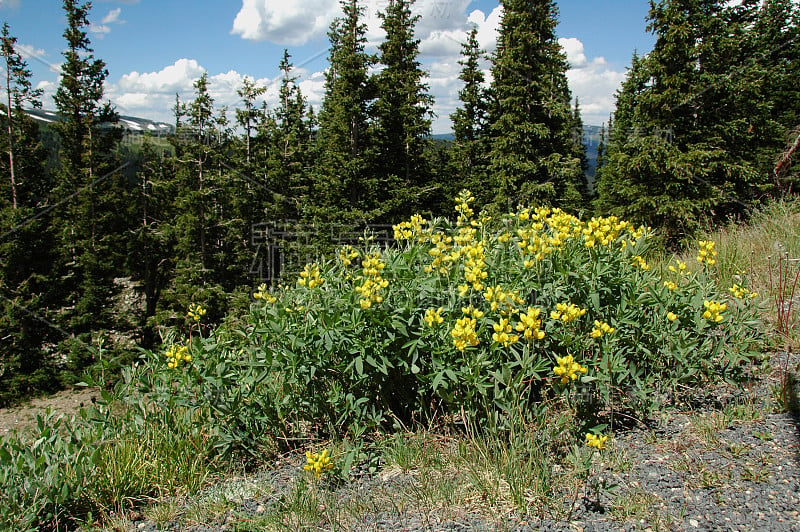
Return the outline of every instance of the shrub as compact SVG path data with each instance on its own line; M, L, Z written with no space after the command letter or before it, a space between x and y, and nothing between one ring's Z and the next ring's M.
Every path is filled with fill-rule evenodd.
M613 217L582 221L555 208L522 208L497 220L476 217L467 191L456 198L457 221L425 220L417 216L395 227L396 245L382 249L366 235L358 249L346 246L334 257L307 265L294 285L257 289L249 315L202 336L200 332L184 342L192 359L171 368L164 352L150 354L139 385L159 407L185 412L222 453L244 450L256 453L271 437L288 445L311 434L359 440L364 434L444 420L501 428L540 415L540 405L550 398L567 398L571 405L596 412L623 409L642 417L663 398L679 399L679 391L720 379L735 380L745 377L750 363L759 356L762 334L754 298L737 298L715 283L713 261L705 261L701 270L690 274L678 263L655 269L647 261L652 239L649 231Z

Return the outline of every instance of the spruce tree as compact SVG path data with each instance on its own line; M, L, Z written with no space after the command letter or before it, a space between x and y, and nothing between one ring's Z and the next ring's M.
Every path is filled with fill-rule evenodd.
M7 22L2 27L0 51L4 60L6 101L3 111L6 124L4 130L7 136L8 158L8 170L13 208L18 208L20 201L18 187L19 174L25 175L25 171L18 173L20 161L15 159L18 149L15 145L21 141L25 145L30 145L32 129L24 111L25 104L37 108L41 107L40 99L43 92L42 89L33 89L31 81L31 72L15 47L17 39L11 35L9 26ZM27 134L27 139L18 139Z
M307 104L292 72L293 68L288 51L285 50L279 65L282 76L278 104L274 111L275 127L271 140L268 163L268 186L279 193L282 204L280 213L284 218L297 219L303 216L308 205L310 188L309 161L309 149L311 144L312 132L309 126Z
M492 89L494 99L491 120L492 141L490 170L496 189L496 202L503 208L507 202L548 203L570 210L576 210L582 200L574 185L580 175L580 161L573 156L571 98L566 78L567 62L555 35L557 8L552 0L502 0L503 13L492 71L493 76Z
M380 160L378 168L381 179L385 180L384 195L381 199L386 212L386 220L390 221L407 216L413 211L424 210L429 207L430 195L437 186L430 182L430 169L425 154L430 140L433 99L424 80L426 74L418 60L419 42L414 36L414 27L420 16L411 14L412 0L389 0L386 10L379 14L387 38L379 45L380 55L379 61L384 67L377 76L377 99L375 103L377 121L376 136Z
M251 162L251 147L252 135L258 124L261 120L261 110L255 106L255 100L266 92L266 87L256 85L254 81L247 77L244 77L242 86L237 90L245 109L236 109L236 123L243 128L244 132L245 156L245 161L248 166Z
M375 92L374 82L369 73L375 62L374 57L366 53L366 26L362 21L363 9L356 0L343 0L341 4L343 15L331 24L329 35L330 42L329 67L326 73L325 95L319 117L318 148L321 160L317 167L314 182L314 203L323 218L344 222L354 218L374 219L380 216L382 208L378 201L381 185L375 170L374 146L371 138L373 125L372 108Z
M735 6L723 1L672 0L651 5L649 29L658 36L653 51L642 59L636 57L618 99L613 132L600 182L598 205L604 210L662 229L668 243L675 244L696 232L704 222L721 222L732 216L743 216L750 205L770 189L770 171L780 139L781 125L773 114L772 95L764 93L764 80L773 79L777 69L783 69L790 47L766 49L754 24L763 8L758 2L745 2Z
M94 57L87 34L90 3L79 4L74 0L63 0L68 25L64 34L67 43L60 83L54 98L61 119L51 126L58 136L60 165L52 193L53 203L62 202L54 212L60 256L59 269L64 310L61 314L61 326L88 342L91 331L112 327L113 321L111 300L116 290L114 278L124 273L123 238L128 228L125 216L125 183L114 150L123 135L118 124L118 116L109 103L102 104L103 84L108 74L103 61ZM93 360L82 344L69 341L68 371L78 372Z
M61 339L60 334L49 325L54 316L50 309L55 294L49 278L52 274L52 233L47 229L50 221L46 198L49 181L45 169L47 156L40 140L38 125L25 114L25 106L40 108L41 91L32 89L31 73L16 47L16 38L11 35L8 24L3 24L1 52L5 62L5 103L0 103L4 123L0 131L0 144L7 147L7 157L0 159L0 168L4 177L0 185L0 336L3 346L0 352L0 406L21 399L37 392L53 390L57 382L55 361L48 351L47 344Z
M453 186L449 187L448 193L450 197L463 187L469 189L475 197L477 205L485 205L495 198L488 182L488 161L489 141L488 118L488 100L487 89L484 85L485 77L480 67L480 61L484 53L480 48L477 39L477 28L472 28L468 34L466 43L462 43L460 64L462 67L459 78L464 84L458 93L461 104L451 116L455 139L450 151L453 171Z

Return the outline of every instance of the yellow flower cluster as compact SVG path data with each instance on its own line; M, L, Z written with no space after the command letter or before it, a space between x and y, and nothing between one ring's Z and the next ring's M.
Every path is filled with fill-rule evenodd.
M385 264L380 259L380 253L374 252L362 261L362 275L358 278L364 282L354 290L362 297L359 302L362 309L366 309L371 307L373 303L380 303L384 300L381 291L387 287L390 282L382 277L382 272L385 268Z
M462 307L462 312L465 316L469 316L476 319L480 319L484 316L484 312L480 310L475 308L475 307L471 305L467 307Z
M636 266L645 271L649 270L650 269L650 265L646 262L644 258L638 255L634 256L633 256L632 260L635 266Z
M537 308L529 307L526 313L519 316L519 321L516 326L516 330L523 333L523 337L528 340L535 339L539 340L543 339L545 335L544 331L540 330L541 324L540 313L541 315L541 310Z
M429 327L434 327L434 325L443 323L444 319L442 315L443 310L442 306L437 309L427 309L425 315L424 319Z
M182 364L191 362L192 358L186 346L172 345L167 350L165 353L167 360L167 366L171 369L180 367Z
M327 449L319 453L312 453L309 451L306 452L306 456L307 462L302 469L313 473L317 479L325 472L333 469L333 465L329 456L329 452Z
M675 273L684 274L686 270L687 267L685 262L678 260L677 262L677 266L673 265L669 265L668 268L670 272Z
M548 254L561 248L567 239L580 232L581 222L575 217L565 213L559 209L537 208L532 215L528 208L509 215L521 221L526 221L530 220L530 224L517 229L518 244L523 256L523 265L527 268L531 268Z
M421 216L415 213L409 221L405 221L393 226L395 240L401 241L404 240L410 240L418 236L423 233L423 225L427 224L427 221Z
M599 338L605 335L612 334L615 329L611 327L608 323L596 320L594 322L594 327L590 334L591 338Z
M319 268L317 264L306 264L298 279L297 283L302 286L305 286L310 289L321 286L325 281L325 279L321 277Z
M559 382L564 385L577 379L579 373L587 374L588 369L575 362L573 355L568 355L556 358L557 365L553 369L554 374L560 378Z
M477 322L476 318L464 317L457 320L456 324L450 333L453 338L453 344L459 351L463 351L468 345L473 346L477 346L479 342L476 331Z
M759 294L750 290L738 284L733 284L729 289L729 291L735 298L740 299L749 299L756 298Z
M588 221L582 231L585 247L591 248L598 244L601 246L607 246L616 241L621 231L633 227L627 222L621 221L615 216L602 218L594 217Z
M482 281L489 275L484 269L486 256L483 242L479 242L462 249L465 256L464 276L467 283L471 284L473 289L479 291L484 288Z
M704 319L715 322L721 322L725 319L722 313L727 309L727 304L714 301L710 301L706 300L704 303L705 310L702 316Z
M191 304L187 313L187 316L193 320L194 322L199 323L206 314L207 312L205 308L198 304Z
M715 242L711 241L700 241L698 245L699 247L697 261L702 264L705 263L708 267L713 266L716 262L715 258L717 255L717 251L713 248L715 248Z
M518 306L524 303L523 299L516 293L512 290L508 291L503 290L502 286L498 285L496 286L487 288L483 294L485 299L490 305L491 311L498 311L503 316L519 312Z
M551 311L550 317L553 319L562 321L564 323L569 323L582 316L587 313L587 309L583 309L571 303L557 303L555 311Z
M667 287L670 291L674 291L678 289L678 285L674 282L668 280L663 283L665 287Z
M586 445L600 450L604 449L608 436L606 435L597 435L589 433L585 434L586 440Z
M266 301L271 304L275 303L278 299L267 292L267 288L268 288L266 284L263 283L258 286L257 290L253 294L253 298L257 300L262 300Z
M435 233L430 236L430 241L434 246L428 252L433 259L432 263L424 268L425 273L430 273L438 269L439 273L444 276L448 274L453 263L459 259L459 251L451 251L453 239L449 236L443 235L440 233Z
M456 206L455 210L459 213L457 219L457 225L460 226L468 224L474 215L474 212L470 205L475 199L473 195L467 190L462 190L455 199Z
M350 245L344 245L339 251L339 258L343 265L343 266L348 267L352 264L352 261L356 259L359 255L358 251Z
M517 342L519 339L518 335L508 334L512 332L512 327L509 323L509 319L503 318L497 323L493 324L494 331L492 338L495 343L501 344L505 347Z
M676 314L672 312L668 312L667 314L667 318L670 322L674 322L677 318L677 316Z

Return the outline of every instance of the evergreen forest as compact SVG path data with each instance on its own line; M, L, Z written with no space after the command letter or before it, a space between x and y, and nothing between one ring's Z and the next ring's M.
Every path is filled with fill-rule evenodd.
M677 250L712 227L743 220L767 200L795 192L800 168L795 159L800 135L800 5L791 0L745 0L735 5L723 0L653 0L645 24L656 40L652 52L633 55L613 113L603 127L594 180L589 180L580 104L567 85L567 57L557 41L558 6L553 0L500 0L504 10L495 53L482 51L474 28L463 35L458 109L452 114L453 141L435 140L432 135L433 103L414 30L413 0L389 0L380 15L385 39L373 52L366 40L365 1L341 0L341 14L330 26L324 102L315 110L300 90L289 49L277 66L281 75L278 103L263 104L266 88L246 78L236 110L218 106L211 95L206 74L195 81L192 97L174 99L174 133L164 137L133 136L119 123L119 114L103 93L108 67L94 52L88 34L91 2L63 0L66 22L61 79L54 100L60 120L44 126L26 112L42 107L43 91L34 89L29 68L7 23L2 26L3 96L0 106L0 371L0 406L84 381L107 387L146 349L158 348L168 330L189 330L199 322L186 311L202 303L205 324L220 324L250 306L253 295L293 281L306 264L370 234L381 246L392 246L391 226L416 214L432 219L449 216L459 191L470 190L474 208L489 220L520 205L549 206L579 217L612 216L654 229L660 252Z

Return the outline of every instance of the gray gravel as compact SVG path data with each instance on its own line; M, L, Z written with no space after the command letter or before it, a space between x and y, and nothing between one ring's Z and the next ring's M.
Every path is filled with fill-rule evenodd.
M406 531L432 530L451 531L520 531L537 530L560 531L663 530L750 530L800 531L800 415L768 413L770 390L763 384L755 390L721 389L712 394L714 405L703 404L687 412L672 412L653 428L640 428L618 432L613 442L616 458L613 463L599 464L588 485L616 485L615 489L598 491L590 489L563 497L563 507L553 512L559 519L511 514L504 518L461 514L457 519L446 507L425 512L390 511L366 514L350 529L361 531L393 530ZM290 492L300 471L297 464L284 461L245 480L232 480L197 495L195 500L218 495L222 489L228 499L238 501L235 508L211 523L183 525L176 521L157 526L141 514L135 515L130 530L183 530L192 531L253 530L246 522L268 513ZM370 475L348 484L328 487L338 498L367 497L376 490L402 497L419 496L421 480L413 474ZM747 410L731 416L732 407L745 395L754 396L764 405L760 411ZM306 523L304 529L327 530L325 523Z

